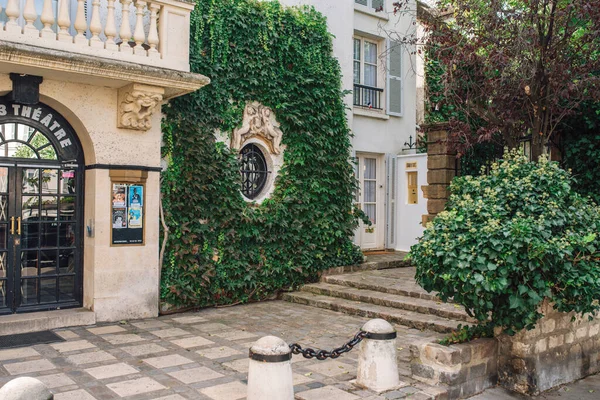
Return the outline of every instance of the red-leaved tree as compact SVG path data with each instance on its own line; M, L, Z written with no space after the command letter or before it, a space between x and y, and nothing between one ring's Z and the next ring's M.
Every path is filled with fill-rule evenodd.
M532 158L536 159L546 152L559 130L560 123L586 101L600 101L600 3L596 0L441 0L437 6L438 12L422 14L427 29L427 54L443 65L443 94L446 102L454 106L457 112L449 122L450 132L463 148L501 136L506 145L515 148L524 137L531 141ZM407 5L405 1L394 4L398 12Z

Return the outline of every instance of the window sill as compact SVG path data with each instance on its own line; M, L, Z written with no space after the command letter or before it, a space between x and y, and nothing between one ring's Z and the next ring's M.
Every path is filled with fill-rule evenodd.
M386 114L384 110L375 110L363 108L355 106L353 108L353 114L356 115L362 116L379 119L385 120L389 120L390 116Z
M370 7L355 3L354 7L355 11L371 16L375 17L382 20L389 21L389 18L385 10L377 12L372 8Z

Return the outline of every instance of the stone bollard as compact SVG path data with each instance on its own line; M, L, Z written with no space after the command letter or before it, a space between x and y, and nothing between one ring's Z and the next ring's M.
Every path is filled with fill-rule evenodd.
M249 366L248 379L247 400L294 400L292 372L291 362L292 354L289 346L282 339L272 336L267 336L260 339L250 348L249 355Z
M5 400L53 400L54 396L42 382L34 378L28 377L22 377L11 380L0 389L0 399Z
M358 369L356 383L357 385L374 391L379 393L397 388L400 386L396 349L396 332L392 325L383 319L373 319L365 324L362 329L369 334L368 338L363 339L359 346Z

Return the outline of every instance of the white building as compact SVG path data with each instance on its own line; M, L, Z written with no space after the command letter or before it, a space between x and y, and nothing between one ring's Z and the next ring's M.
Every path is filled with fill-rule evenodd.
M370 227L362 226L357 230L356 241L363 250L388 249L408 250L422 231L420 223L422 214L426 214L426 204L419 187L426 184L426 155L414 155L414 145L416 134L416 73L414 49L400 44L394 40L413 34L416 20L416 5L413 0L405 11L394 15L393 0L281 0L285 5L311 5L327 17L329 30L334 36L334 53L341 65L343 77L343 88L353 92L346 99L349 109L348 120L354 134L353 148L357 161L357 172L361 189L356 201L374 224Z

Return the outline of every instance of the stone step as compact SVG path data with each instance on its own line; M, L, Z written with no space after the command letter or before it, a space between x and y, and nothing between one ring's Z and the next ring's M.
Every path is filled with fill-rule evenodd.
M75 326L84 326L96 324L95 312L84 308L69 309L9 315L0 318L0 336L7 335L42 331Z
M283 300L300 304L337 311L352 315L356 315L369 318L382 318L390 322L421 330L430 330L442 333L449 333L457 328L458 324L467 325L471 325L460 321L447 319L442 317L430 314L422 314L415 312L356 301L305 292L295 292L283 294Z
M366 303L416 312L422 314L430 314L449 319L474 323L475 321L467 315L463 308L455 304L450 304L441 302L371 290L365 289L360 289L347 286L343 286L322 282L322 283L304 285L301 290L307 292Z
M326 283L345 286L360 289L368 290L420 299L428 300L437 302L441 300L433 293L428 293L417 284L414 279L414 268L403 268L401 272L393 271L399 277L393 276L386 276L383 270L379 277L373 273L367 275L359 273L343 275L331 275L322 277L322 281Z

